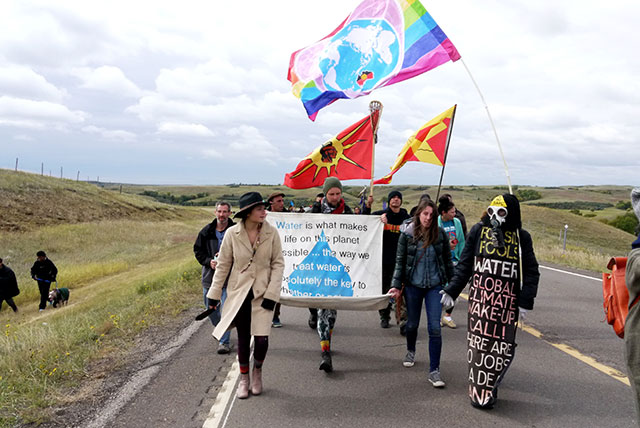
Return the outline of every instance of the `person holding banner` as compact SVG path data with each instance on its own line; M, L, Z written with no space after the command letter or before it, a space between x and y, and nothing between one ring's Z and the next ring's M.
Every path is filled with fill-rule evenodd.
M383 234L382 280L382 293L388 293L389 292L395 267L395 262L398 243L400 235L400 228L404 221L410 218L406 209L402 208L403 196L401 192L394 190L388 194L388 205L386 209L373 212L372 215L379 215L381 221L384 225ZM391 301L386 308L379 310L381 328L389 328L390 315L392 306ZM406 325L406 321L397 316L396 321L400 328L401 334L405 331Z
M395 267L390 294L397 300L403 293L408 317L406 328L407 353L403 361L404 367L413 367L415 363L416 343L423 300L425 305L429 340L429 360L430 366L428 379L434 387L441 388L445 386L440 373L440 361L442 345L441 328L440 323L442 308L440 292L453 275L453 267L448 237L444 230L438 226L435 202L429 199L424 199L419 203L412 221L401 233L398 242Z
M530 234L522 228L520 206L517 198L509 193L494 198L479 222L472 227L467 237L467 243L462 253L453 278L443 291L441 301L445 307L451 306L470 280L467 341L468 347L467 357L468 367L469 395L472 407L491 409L497 401L497 390L514 357L516 345L515 340L518 317L523 318L528 310L532 310L537 291L540 274Z
M311 213L338 214L354 214L342 197L342 184L338 178L329 176L325 180L323 186L323 192L325 196L318 202L314 203ZM320 337L322 354L321 355L322 360L319 369L328 373L333 371L330 345L332 333L334 328L337 315L337 310L333 309L317 309L317 331ZM309 322L311 326L311 318Z
M237 353L241 376L236 396L241 399L248 398L250 390L254 396L262 393L262 368L268 347L268 337L272 326L273 310L280 297L280 290L284 265L281 242L277 229L265 221L266 215L266 203L258 192L250 192L242 195L239 201L240 209L233 218L241 218L240 222L227 231L221 247L212 284L207 295L210 308L216 308L220 302L223 287L228 277L227 296L220 321L214 331L214 337L219 338L234 324L236 328L238 339ZM254 367L250 378L249 372L250 352L250 338L254 335Z

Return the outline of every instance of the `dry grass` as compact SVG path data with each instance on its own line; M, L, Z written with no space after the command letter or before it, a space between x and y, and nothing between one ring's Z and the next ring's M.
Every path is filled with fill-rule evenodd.
M105 219L133 219L154 221L170 219L194 218L193 210L159 203L149 198L104 189L92 183L80 182L0 169L0 231L18 231L33 230L40 226L87 222Z

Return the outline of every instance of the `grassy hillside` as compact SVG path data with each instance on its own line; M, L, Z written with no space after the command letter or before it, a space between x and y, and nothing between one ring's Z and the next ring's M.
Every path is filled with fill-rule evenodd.
M629 201L631 186L566 186L550 187L514 186L514 191L534 191L540 193L540 199L522 202L524 227L533 235L535 248L540 260L598 272L605 270L608 259L613 256L626 255L635 237L631 234L602 223L600 219L609 220L628 212L612 207L601 210L579 210L581 215L577 215L569 209L556 209L534 206L535 203L572 202L580 201L616 205L620 201ZM282 186L256 185L196 186L181 186L123 185L123 192L139 194L145 191L162 193L176 196L204 194L208 195L191 201L214 204L218 200L227 200L237 209L237 199L245 192L258 191L266 198L271 192L278 191L285 193L285 202L293 201L296 207L310 205L320 188L295 190ZM464 212L470 226L478 220L492 198L507 191L507 186L444 186L440 192L451 194L459 209ZM404 207L408 209L417 204L420 196L425 192L435 199L437 192L437 186L394 185L388 186L376 186L374 190L374 209L380 209L390 190L400 190L404 197ZM359 202L358 193L362 190L362 186L345 186L343 192L347 203L352 206ZM562 235L565 224L569 226L567 237L567 249L563 251ZM119 185L110 185L115 189L119 189Z
M192 201L214 204L220 198L231 202L235 209L241 193L256 190L266 197L274 191L281 191L298 206L310 204L319 189L293 190L280 186L124 186L122 195L119 185L98 185L4 170L0 170L0 255L18 276L21 294L15 299L20 311L16 314L4 307L0 315L4 331L0 336L0 427L42 422L56 418L57 410L77 400L88 399L108 378L107 374L134 352L139 335L151 327L167 325L201 304L200 267L193 256L192 245L198 230L211 219L211 210L163 204L139 193L147 191L177 195L201 195ZM524 227L532 233L539 260L596 271L603 270L610 256L627 254L634 236L590 218L563 210L532 206L526 203L522 206ZM70 306L38 313L38 287L28 274L37 249L44 249L59 268L58 283L71 289ZM584 201L612 203L628 200L630 187L528 188L540 192L542 202ZM455 186L441 190L452 194L457 205L466 215L469 225L478 220L492 197L507 190L490 186ZM404 196L404 207L411 208L425 191L435 198L436 186L386 186L376 188L374 209L379 209L389 190L400 190ZM344 192L346 201L353 206L362 187L346 185ZM561 235L565 224L569 226L566 252L562 248Z
M39 226L87 222L108 219L116 219L161 220L193 217L193 211L179 207L159 203L153 199L128 193L104 189L94 184L50 177L34 174L0 169L0 231L20 231L31 230Z
M92 400L92 395L103 386L110 371L122 364L136 352L136 339L150 328L163 326L185 317L184 312L201 305L200 267L193 255L192 246L199 229L211 219L210 210L161 204L149 198L103 189L96 185L17 172L0 170L0 255L17 276L21 293L14 299L20 311L14 313L4 304L0 316L3 329L0 335L0 427L11 427L55 419L58 410L77 400ZM71 289L70 304L65 307L38 312L39 295L36 282L31 279L29 270L35 259L35 252L43 248L59 269L58 286Z

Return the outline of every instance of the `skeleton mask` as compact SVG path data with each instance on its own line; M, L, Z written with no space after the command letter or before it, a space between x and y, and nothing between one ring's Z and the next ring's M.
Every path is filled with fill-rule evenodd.
M490 220L491 224L493 228L497 228L505 222L508 214L507 205L504 200L503 196L498 196L493 199L490 205L487 210Z

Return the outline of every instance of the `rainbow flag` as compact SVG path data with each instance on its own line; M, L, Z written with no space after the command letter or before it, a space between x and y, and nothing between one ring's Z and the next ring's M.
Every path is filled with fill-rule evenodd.
M288 79L292 84L292 92L301 99L310 119L314 120L319 110L337 100L343 98L351 99L369 94L372 90L408 79L430 70L446 62L459 60L460 55L449 39L418 0L364 0L334 31L319 41L292 54L288 72Z
M456 109L455 105L426 123L410 137L401 150L396 159L390 173L383 177L374 181L374 184L389 184L394 174L407 162L414 161L434 164L440 166L444 166L446 159L447 147L450 137Z

